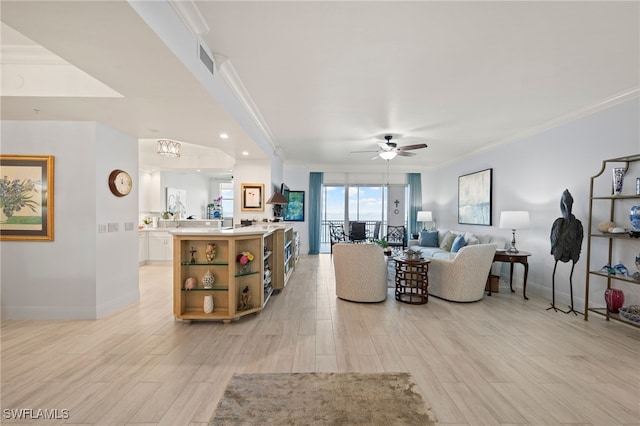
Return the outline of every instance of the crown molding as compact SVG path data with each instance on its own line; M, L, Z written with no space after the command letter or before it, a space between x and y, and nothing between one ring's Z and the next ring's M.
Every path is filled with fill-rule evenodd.
M438 169L476 155L481 152L490 150L505 144L513 142L536 135L568 123L607 109L632 99L640 97L640 86L634 86L627 89L602 99L590 105L563 115L519 133L517 133L495 141L486 145L481 148L441 164L436 167Z
M168 2L190 31L196 36L200 37L206 34L211 30L201 14L195 2L191 0L169 0Z
M2 45L0 48L0 63L4 64L31 65L69 65L69 63L43 47L38 45Z
M248 113L254 123L267 140L278 157L284 161L284 155L275 143L275 139L259 110L250 95L246 87L241 80L230 60L224 56L219 54L214 54L219 73L232 91L240 103Z

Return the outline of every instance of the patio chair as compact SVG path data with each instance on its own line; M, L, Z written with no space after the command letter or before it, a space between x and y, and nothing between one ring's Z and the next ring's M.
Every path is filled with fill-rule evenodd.
M387 242L390 247L401 247L403 251L407 245L407 241L406 230L405 226L387 226Z
M366 222L351 222L351 230L349 235L349 239L355 243L367 242L366 226Z
M344 229L341 223L330 222L329 225L330 235L331 253L333 253L333 246L337 243L341 242L345 242L347 239L345 234Z

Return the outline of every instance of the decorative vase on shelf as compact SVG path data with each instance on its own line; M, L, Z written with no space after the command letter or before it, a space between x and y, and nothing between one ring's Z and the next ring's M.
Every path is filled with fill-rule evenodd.
M212 263L215 258L216 254L216 244L214 243L208 243L206 247L206 256L208 263Z
M206 295L204 296L204 300L203 309L205 314L208 314L212 313L214 308L213 297L212 295Z
M211 289L213 286L215 279L214 277L209 270L207 270L202 279L203 287L207 289Z
M616 195L621 195L622 191L623 183L625 172L625 168L614 168L613 171L613 194Z
M607 310L611 313L615 314L619 313L619 309L623 306L624 300L624 294L621 289L610 288L606 288L604 296L607 307Z
M630 211L629 217L633 230L634 231L640 231L640 206L631 206Z

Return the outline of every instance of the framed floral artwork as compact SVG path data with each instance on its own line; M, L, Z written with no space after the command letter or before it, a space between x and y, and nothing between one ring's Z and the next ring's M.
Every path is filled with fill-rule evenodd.
M54 157L45 155L36 156L24 155L0 155L0 240L34 240L53 241L54 231Z
M242 183L241 186L241 211L264 211L264 184L250 183Z

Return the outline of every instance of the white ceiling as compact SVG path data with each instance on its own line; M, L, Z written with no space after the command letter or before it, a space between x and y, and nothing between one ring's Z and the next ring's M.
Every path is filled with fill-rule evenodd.
M210 50L229 59L264 121L265 137L271 140L285 164L349 170L380 164L370 160L372 154L351 154L356 150L376 150L376 140L388 133L400 136L399 145L426 142L429 146L410 158L398 157L390 163L397 167L435 167L637 95L640 82L640 2L628 2L436 2L362 1L346 2L195 1L195 5L209 30L201 36ZM212 153L224 153L225 163L241 158L268 158L269 153L261 153L242 126L235 121L226 102L214 99L126 2L13 2L2 0L2 21L114 90L123 97L7 96L3 83L2 119L97 120L140 139L169 138L218 149ZM3 27L3 61L8 48L20 44ZM231 136L226 142L217 136L223 131ZM251 153L248 157L240 156L244 149ZM184 162L185 169L198 162Z

